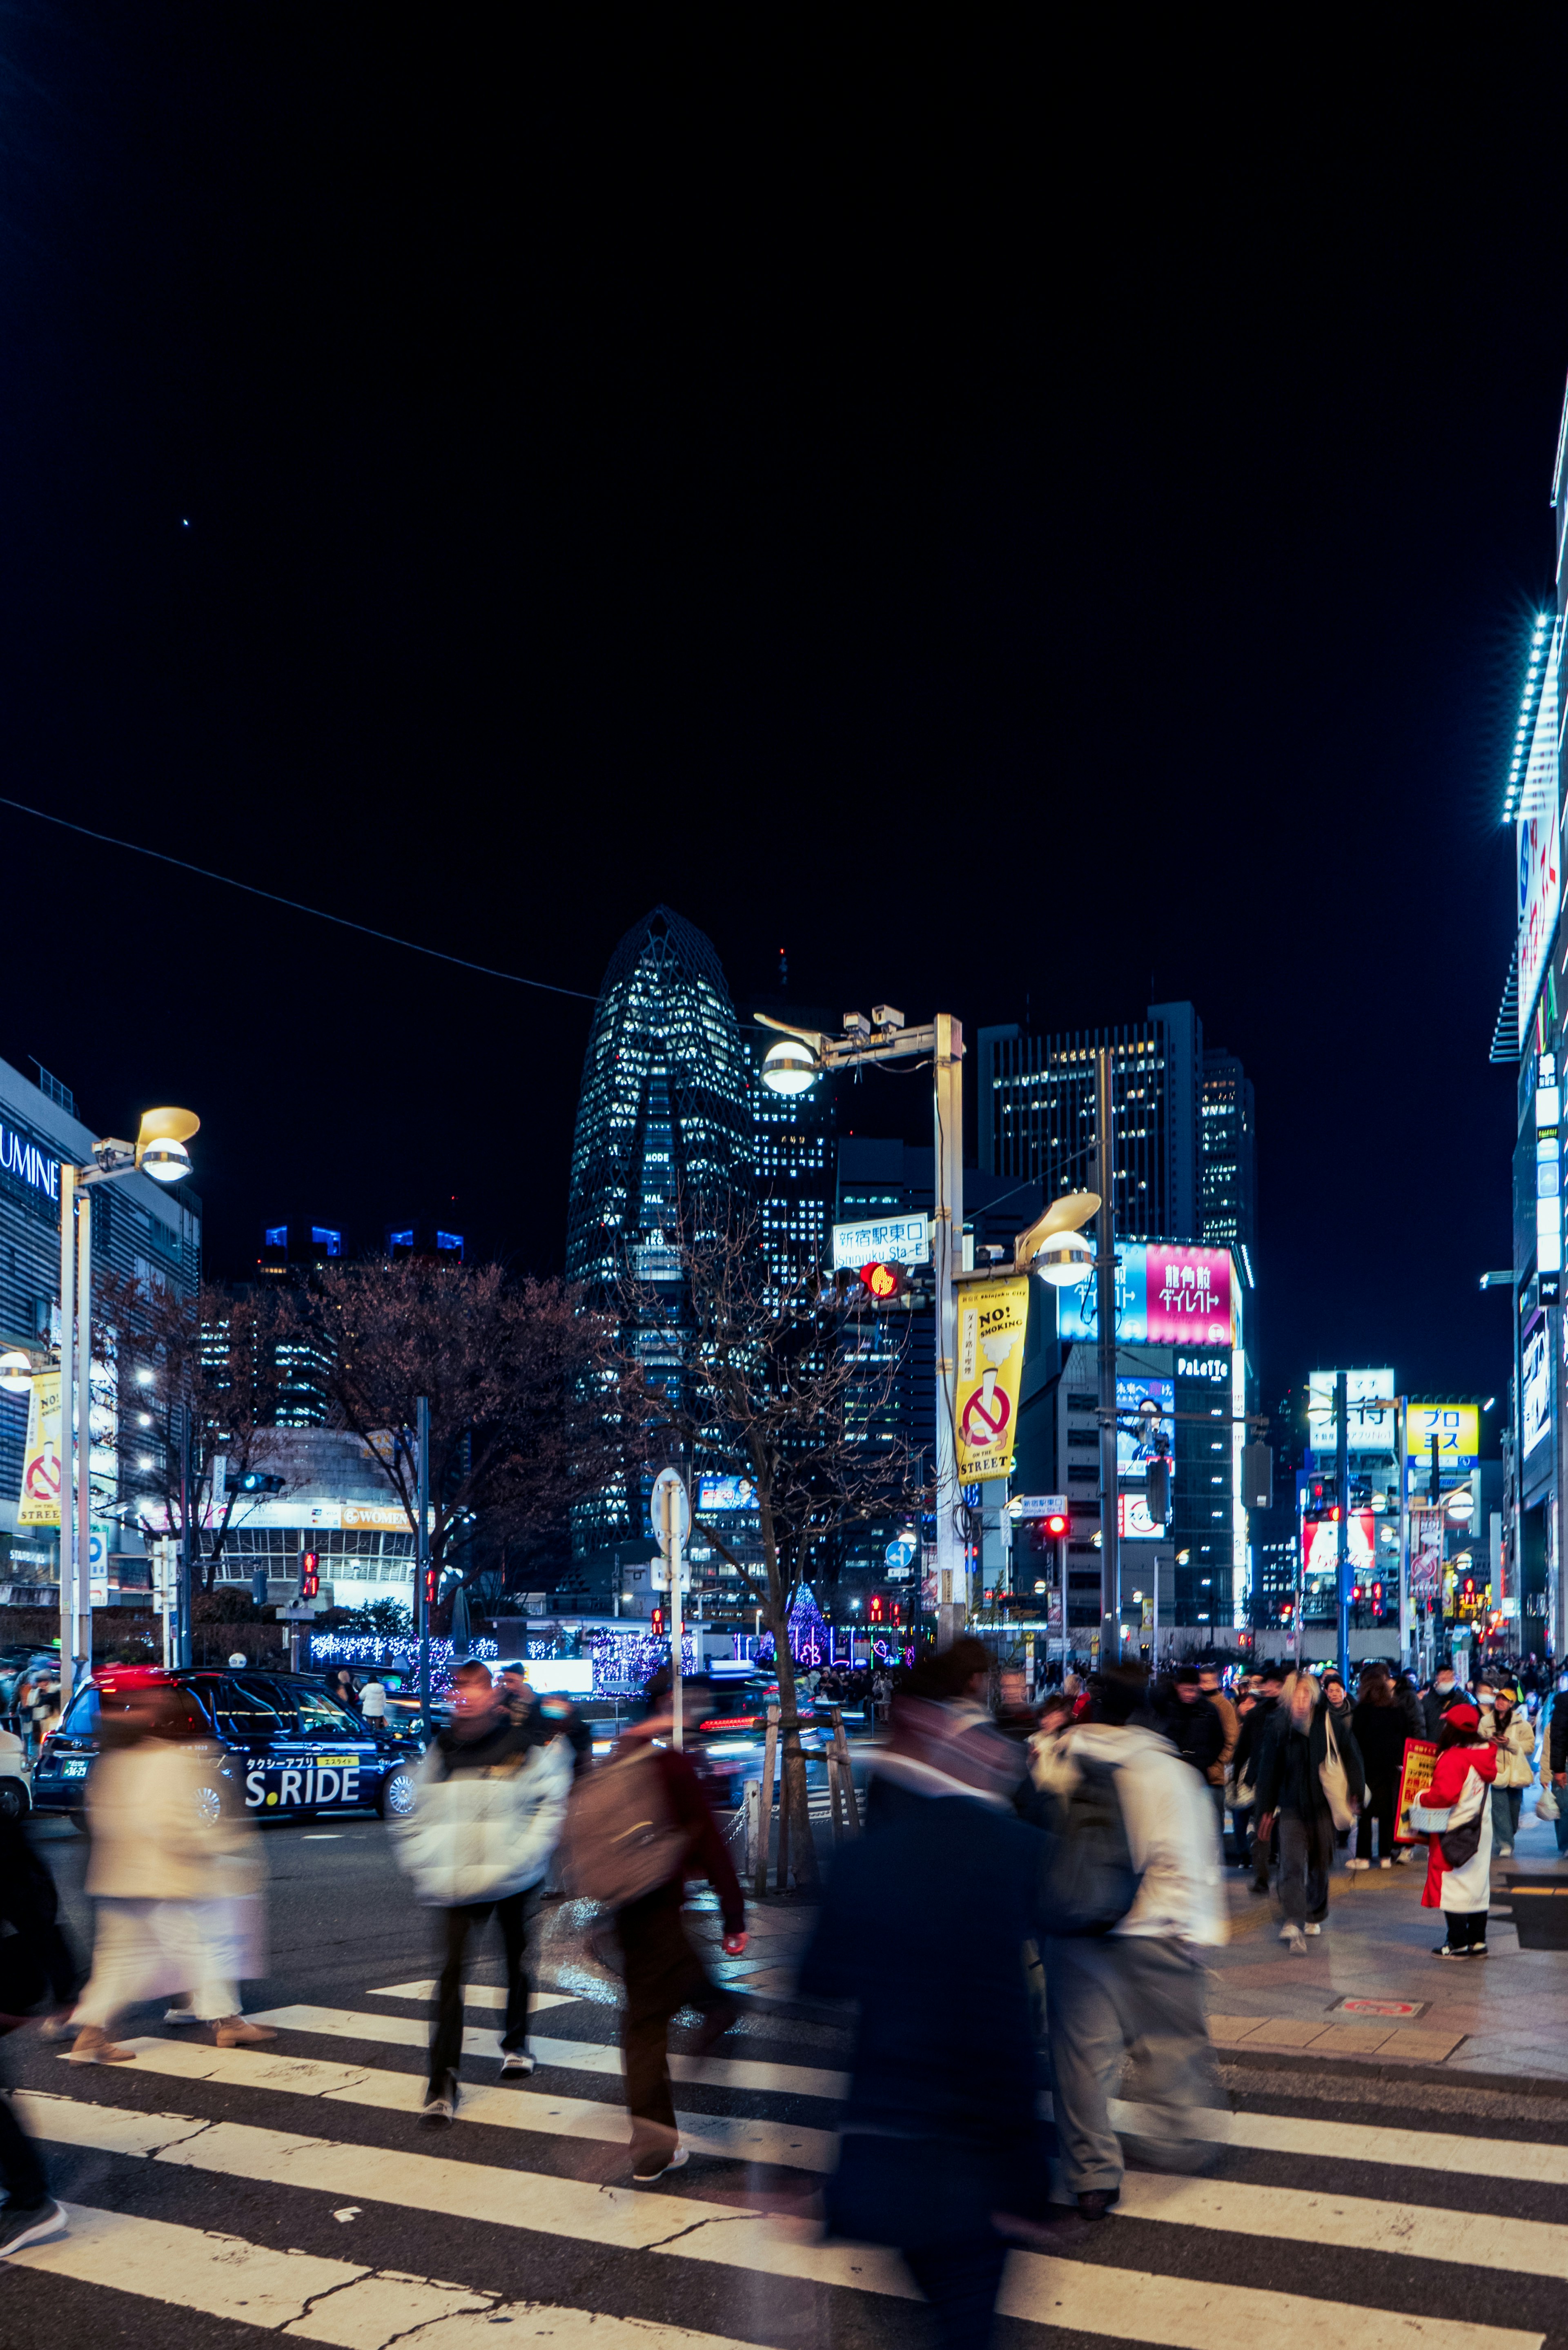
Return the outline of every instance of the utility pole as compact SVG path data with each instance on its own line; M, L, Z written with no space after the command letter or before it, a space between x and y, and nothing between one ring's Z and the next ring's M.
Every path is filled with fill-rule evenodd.
M937 1648L945 1650L964 1629L968 1597L968 1545L956 1523L960 1499L956 1441L957 1333L957 1273L962 1268L962 1024L951 1015L938 1014L934 1019L933 1087L935 1194L932 1244L936 1323L936 1485Z
M1116 1336L1115 1232L1110 1050L1104 1045L1096 1052L1096 1093L1098 1161L1096 1187L1100 1196L1097 1226L1096 1277L1100 1459L1101 1596L1100 1664L1120 1659L1120 1622L1116 1344ZM1064 1588L1064 1632L1066 1628L1066 1594Z
M1349 1503L1347 1374L1342 1370L1335 1375L1336 1441L1335 1491L1338 1507L1336 1567L1338 1659L1347 1690L1350 1684L1349 1631L1350 1589L1348 1558L1348 1513Z
M417 1484L416 1571L416 1625L419 1636L419 1679L421 1717L426 1735L430 1736L432 1727L430 1696L430 1613L428 1586L430 1561L429 1502L430 1399L422 1395L416 1399Z
M91 1291L91 1197L84 1186L78 1207L76 1372L75 1415L77 1430L76 1537L76 1635L73 1655L78 1676L90 1676L92 1669L90 1439ZM68 1409L62 1385L62 1409Z
M683 1746L682 1669L683 1659L683 1639L680 1582L682 1529L675 1483L665 1485L661 1496L670 1573L670 1663L672 1688L672 1744L677 1750Z
M60 1170L60 1367L59 1669L62 1712L77 1682L77 1555L78 1520L75 1503L77 1442L75 1420L75 1325L76 1274L75 1263L76 1169L63 1161Z
M1408 1398L1403 1395L1395 1400L1397 1412L1398 1523L1399 1623L1400 1656L1402 1665L1408 1669L1416 1668L1415 1641L1409 1584L1409 1523L1407 1458L1408 1429L1407 1423Z

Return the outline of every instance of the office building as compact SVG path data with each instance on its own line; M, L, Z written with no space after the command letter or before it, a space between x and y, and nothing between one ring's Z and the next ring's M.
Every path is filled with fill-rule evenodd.
M1202 1022L1191 1003L1150 1004L1145 1021L1111 1028L1035 1035L1014 1024L981 1029L977 1040L980 1165L990 1173L1037 1182L1047 1201L1066 1191L1096 1188L1097 1170L1096 1055L1109 1047L1113 1147L1113 1209L1118 1236L1246 1245L1244 1276L1251 1285L1255 1220L1255 1140L1251 1087L1234 1055L1205 1048Z
M761 1084L761 1061L777 1035L753 1024L746 1028L753 1121L753 1178L758 1235L772 1294L776 1297L828 1263L836 1194L837 1139L835 1079L824 1075L805 1092L784 1096ZM772 996L748 1005L794 1024L831 1032L837 1024L827 1013Z
M752 1072L721 964L710 940L680 916L660 906L627 931L607 967L586 1055L571 1164L566 1270L593 1295L616 1302L634 1285L649 1299L645 1311L633 1305L623 1332L651 1381L679 1393L681 1378L682 1281L678 1243L720 1228L751 1191L754 1143ZM628 1476L573 1513L573 1588L608 1592L627 1555L648 1555L647 1473Z
M36 1082L0 1061L0 1347L57 1345L59 1285L59 1173L61 1163L84 1164L99 1132L81 1122L71 1090L40 1068ZM188 1181L164 1188L140 1173L93 1188L92 1253L95 1271L150 1288L158 1284L183 1295L194 1293L202 1278L202 1201ZM110 1591L144 1586L147 1571L141 1540L121 1531L128 1508L156 1482L140 1466L134 1399L119 1392L129 1367L109 1345L96 1346L91 1481L95 1518L101 1518ZM28 1399L0 1395L0 1596L17 1604L53 1604L57 1594L58 1529L17 1523ZM134 1132L136 1122L128 1110L120 1120Z

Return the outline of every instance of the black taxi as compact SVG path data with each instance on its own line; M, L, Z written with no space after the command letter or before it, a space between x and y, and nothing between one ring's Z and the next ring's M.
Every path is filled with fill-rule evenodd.
M155 1675L183 1691L194 1712L191 1728L203 1731L221 1749L219 1770L251 1814L265 1819L370 1808L395 1821L414 1808L413 1774L422 1752L420 1738L400 1725L378 1726L365 1721L333 1698L320 1679L278 1672L193 1668ZM45 1740L34 1773L34 1808L41 1814L65 1814L84 1826L86 1783L97 1752L100 1687L111 1690L118 1676L109 1668L78 1690L57 1729Z

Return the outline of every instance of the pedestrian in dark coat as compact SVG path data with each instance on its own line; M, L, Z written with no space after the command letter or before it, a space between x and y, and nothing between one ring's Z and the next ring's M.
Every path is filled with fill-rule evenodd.
M15 2004L16 2012L0 2016L0 2032L8 2032L18 2019L47 1996L57 2008L72 2003L78 1984L77 1970L58 1929L55 1889L47 1867L33 1851L19 1822L0 1820L0 1917L13 1930L0 1944L7 1961L0 1972L0 1996ZM6 2192L0 2216L0 2259L67 2232L67 2214L48 2192L45 2169L33 2143L23 2129L9 2096L0 2094L0 2180Z
M858 2002L837 2169L826 2189L828 2226L838 2236L898 2247L934 2310L946 2350L984 2350L1008 2248L995 2215L1037 2213L1048 2191L1048 2164L1035 2106L1039 2083L1023 1950L1039 1933L1038 1887L1045 1839L1012 1814L1011 1794L975 1771L973 1725L954 1709L950 1773L940 1737L945 1699L915 1695L922 1709L919 1766L900 1783L910 1799L887 1808L834 1870L799 1983L806 1995ZM932 2029L932 1985L962 1984Z
M1241 1721L1233 1762L1233 1775L1239 1799L1251 1788L1252 1800L1241 1807L1249 1814L1251 1835L1252 1892L1261 1896L1267 1893L1271 1856L1271 1838L1256 1833L1260 1811L1255 1794L1265 1751L1279 1713L1281 1692L1289 1677L1283 1665L1274 1663L1265 1666L1261 1676L1261 1691L1257 1701Z
M1322 1780L1328 1758L1329 1705L1309 1673L1300 1672L1282 1707L1277 1732L1269 1741L1260 1774L1257 1795L1261 1834L1267 1834L1277 1814L1280 1831L1280 1889L1286 1919L1280 1937L1293 1952L1304 1951L1306 1936L1320 1933L1328 1908L1328 1883L1334 1846L1334 1820ZM1361 1759L1352 1732L1334 1729L1334 1741L1345 1770L1351 1801L1359 1804L1366 1792Z
M1444 1717L1448 1710L1462 1694L1457 1688L1452 1664L1443 1664L1437 1669L1431 1685L1422 1700L1425 1738L1428 1742L1438 1743Z
M1365 1769L1367 1798L1357 1825L1355 1856L1347 1866L1365 1870L1371 1865L1374 1820L1377 1825L1378 1858L1383 1868L1393 1866L1396 1814L1407 1728L1404 1711L1397 1702L1387 1674L1381 1667L1370 1667L1361 1674L1358 1701L1352 1718L1353 1732Z

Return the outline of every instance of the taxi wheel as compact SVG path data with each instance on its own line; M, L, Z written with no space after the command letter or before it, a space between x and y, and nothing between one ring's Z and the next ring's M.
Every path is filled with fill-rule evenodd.
M209 1784L201 1788L194 1798L197 1819L204 1825L213 1825L221 1818L223 1807L221 1793L217 1788Z
M377 1797L377 1810L383 1819L400 1820L409 1817L415 1808L416 1797L413 1775L405 1768L399 1766L383 1777Z

